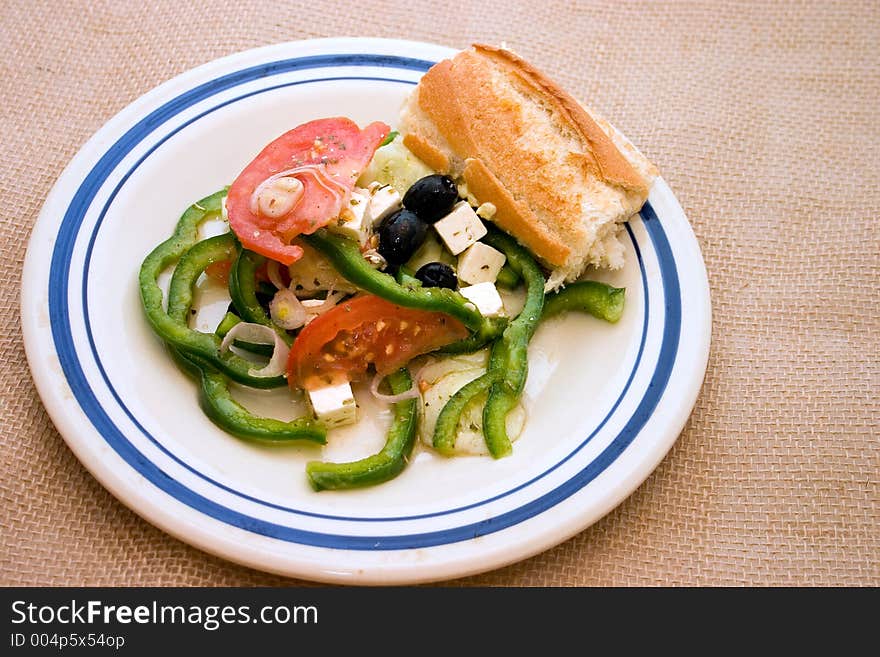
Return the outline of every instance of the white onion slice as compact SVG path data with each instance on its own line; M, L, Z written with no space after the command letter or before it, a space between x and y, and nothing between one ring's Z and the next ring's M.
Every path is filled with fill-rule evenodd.
M252 192L250 204L252 213L256 215L260 213L260 206L259 201L262 194L268 187L273 186L278 179L308 174L313 176L316 183L333 196L340 209L346 200L350 191L347 186L328 175L324 166L316 164L311 164L278 172L260 183ZM303 196L299 193L292 204L291 209L297 205Z
M419 393L417 383L415 380L409 390L395 395L387 395L379 392L378 388L382 381L385 377L377 373L374 377L371 384L370 389L371 394L378 400L389 403L396 403L402 401L419 397Z
M261 369L251 368L248 373L252 376L259 377L274 377L284 374L289 353L289 348L278 333L270 327L261 324L242 322L232 327L221 342L221 353L230 349L235 339L256 344L269 344L274 345L272 356L267 365Z
M267 269L267 274L272 284L278 289L283 289L288 287L283 283L280 272L280 268L284 265L274 260L268 260Z
M419 393L421 394L421 386L422 376L425 371L436 362L435 358L428 356L423 364L417 371L413 378L414 386L419 389Z
M345 295L346 293L334 291L331 288L328 292L326 297L320 304L310 303L307 309L308 315L318 316L323 314L334 308Z
M290 288L283 288L278 290L269 304L270 314L273 322L278 326L286 330L291 330L299 328L306 323L308 313L306 309Z

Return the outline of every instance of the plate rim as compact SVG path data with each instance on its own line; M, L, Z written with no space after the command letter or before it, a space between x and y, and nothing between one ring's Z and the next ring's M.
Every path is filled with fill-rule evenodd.
M77 437L45 378L37 375L42 363L36 357L36 320L32 312L28 312L28 300L34 298L35 275L29 273L37 267L39 240L44 238L52 207L64 196L61 183L66 183L82 164L95 164L90 151L103 148L100 137L113 131L119 123L128 124L128 115L137 111L139 105L161 98L176 84L181 84L249 57L254 58L285 52L288 58L298 48L374 49L401 52L402 47L435 49L440 57L455 50L434 44L390 39L343 38L296 41L243 51L207 63L183 73L147 92L104 124L71 160L48 196L31 235L22 278L22 322L29 365L40 396L54 424L77 457L105 488L132 510L173 536L226 559L271 572L310 579L351 583L411 583L467 575L499 567L531 556L561 542L578 533L616 507L643 482L673 445L690 414L705 376L711 333L711 303L705 266L695 236L675 196L662 179L656 181L652 196L656 194L675 209L684 221L684 240L695 259L687 262L696 267L702 294L702 344L698 345L696 363L700 375L691 377L690 384L682 396L682 409L663 432L667 440L655 441L653 453L642 456L642 466L614 496L614 500L585 524L580 524L569 532L562 532L519 551L509 550L506 555L495 555L495 560L466 568L460 564L450 569L435 568L433 573L413 573L411 569L379 568L371 574L315 572L309 564L308 570L274 567L259 558L252 559L217 548L209 541L199 541L163 516L161 509L143 508L124 482L108 475L101 459ZM397 573L392 582L387 581L392 570ZM200 511L186 507L192 514Z

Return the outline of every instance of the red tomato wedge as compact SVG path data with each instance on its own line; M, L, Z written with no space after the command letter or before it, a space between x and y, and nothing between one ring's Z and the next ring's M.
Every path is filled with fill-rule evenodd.
M467 328L456 319L443 313L404 308L373 295L365 295L346 301L310 322L298 335L291 348L287 368L288 380L291 388L302 387L310 390L346 380L354 381L366 378L370 365L381 375L393 372L417 356L464 338L469 334Z
M268 144L234 181L228 192L226 206L231 229L246 248L288 265L302 257L302 248L290 243L298 234L309 234L322 227L338 216L348 199L357 179L391 128L380 121L368 125L363 131L350 119L338 117L311 121L289 131Z

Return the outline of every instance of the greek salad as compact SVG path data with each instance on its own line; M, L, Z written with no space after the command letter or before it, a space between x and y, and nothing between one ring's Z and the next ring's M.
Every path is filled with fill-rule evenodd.
M140 294L147 319L176 362L199 381L200 406L215 424L238 438L276 445L305 440L324 444L333 428L358 422L359 407L351 383L370 381L370 394L392 406L393 417L384 448L370 457L349 463L309 462L305 471L314 490L358 488L387 481L404 470L417 440L443 455L508 455L527 420L520 398L528 373L527 346L541 320L574 309L614 323L623 312L625 290L593 281L582 281L545 294L546 274L530 252L492 224L495 206L478 203L458 181L433 171L406 149L400 136L381 121L362 128L345 117L312 120L285 133L265 147L228 187L196 202L183 213L173 234L146 257L139 273ZM306 399L311 413L289 422L255 415L233 397L234 384L262 389L284 387ZM196 285L205 275L228 287L229 309L211 334L191 327ZM229 229L202 240L200 225L220 218ZM162 274L173 267L167 291L159 284Z

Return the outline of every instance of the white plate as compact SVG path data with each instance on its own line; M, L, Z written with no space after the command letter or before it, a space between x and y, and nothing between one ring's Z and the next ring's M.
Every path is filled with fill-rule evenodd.
M673 444L693 406L705 371L710 337L710 303L705 268L691 228L669 187L658 179L642 217L628 223L627 268L603 279L628 288L624 319L612 326L582 315L553 320L540 328L530 350L530 375L525 397L529 422L511 457L497 461L480 457L445 459L420 448L400 478L369 490L314 493L305 482L303 463L314 458L346 459L370 453L382 443L388 412L373 413L368 398L361 394L366 418L355 427L331 433L329 446L271 449L240 442L214 427L199 410L194 383L176 369L144 320L135 279L143 257L169 234L184 208L228 183L266 142L301 122L323 116L346 115L361 124L378 119L395 125L399 104L430 64L453 53L448 48L413 42L366 39L335 39L290 43L240 53L189 71L146 94L109 121L76 155L48 197L32 234L23 275L22 315L28 360L42 400L66 442L95 477L125 504L167 532L206 551L260 569L308 579L361 584L410 583L468 575L517 561L562 542L612 510L646 478ZM280 392L249 397L256 408L277 407Z

